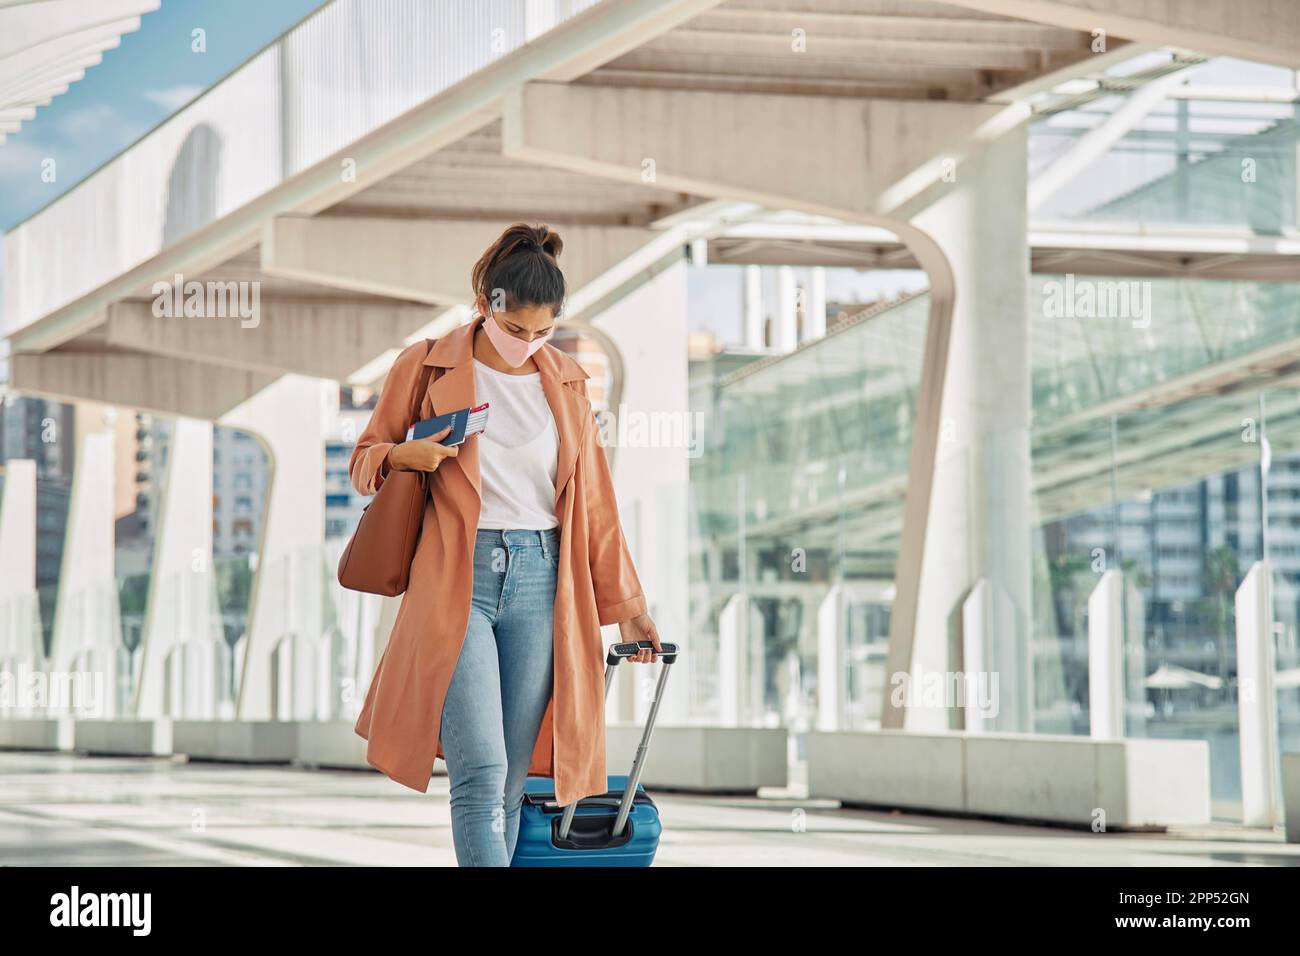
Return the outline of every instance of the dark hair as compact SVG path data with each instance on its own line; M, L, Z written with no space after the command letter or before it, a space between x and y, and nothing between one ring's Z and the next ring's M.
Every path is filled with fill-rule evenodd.
M483 294L492 303L498 289L504 296L503 312L520 307L549 307L558 316L566 294L565 278L556 261L563 247L560 236L544 224L531 225L519 221L506 229L498 239L484 252L471 271L474 295Z

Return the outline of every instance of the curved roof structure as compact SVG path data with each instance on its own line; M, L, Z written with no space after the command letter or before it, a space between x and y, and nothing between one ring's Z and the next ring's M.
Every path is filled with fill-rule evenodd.
M139 29L141 15L157 9L162 0L0 0L0 144L45 105L83 77L86 70L99 63L105 51L117 47L121 36Z

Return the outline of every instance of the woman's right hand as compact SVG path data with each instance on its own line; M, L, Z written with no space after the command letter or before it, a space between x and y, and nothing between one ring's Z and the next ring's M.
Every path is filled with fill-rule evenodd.
M439 432L424 438L407 441L395 445L390 451L388 457L390 468L399 471L413 471L432 472L436 470L445 458L458 456L458 446L449 447L440 444L440 440L450 433L451 427L447 426Z

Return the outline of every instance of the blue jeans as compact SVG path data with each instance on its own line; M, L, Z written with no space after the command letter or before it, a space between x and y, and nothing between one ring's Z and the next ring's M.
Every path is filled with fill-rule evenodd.
M479 530L475 542L472 601L466 635L444 703L440 735L449 777L453 843L459 866L509 866L516 844L524 785L531 756L553 688L553 614L559 556L558 530Z

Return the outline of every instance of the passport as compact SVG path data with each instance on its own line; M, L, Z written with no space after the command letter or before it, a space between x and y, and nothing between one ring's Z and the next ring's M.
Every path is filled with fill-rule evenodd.
M406 440L425 438L440 431L450 425L452 430L439 443L448 446L460 445L467 438L485 430L488 412L488 402L475 407L462 409L417 422L408 429Z

